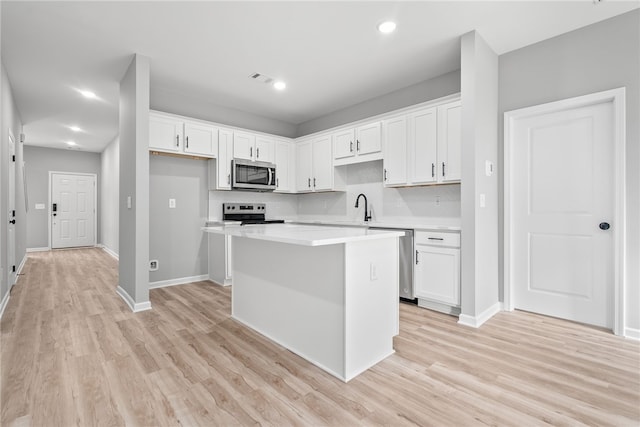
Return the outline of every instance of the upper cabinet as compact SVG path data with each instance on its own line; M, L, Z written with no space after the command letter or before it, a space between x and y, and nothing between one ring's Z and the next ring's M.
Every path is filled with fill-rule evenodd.
M407 114L389 119L383 121L384 168L383 173L384 186L393 186L423 185L460 182L461 160L461 102L457 100L452 102L416 110Z
M234 142L233 147L233 157L248 160L274 163L274 143L272 139L268 137L240 131L235 131L233 138Z
M274 162L276 165L276 187L275 192L281 192L286 193L294 191L295 159L294 146L290 141L284 140L276 140L275 143L274 158Z
M343 175L343 171L338 171L333 165L333 160L332 139L330 134L315 137L314 139L296 143L296 192L305 192L334 191L345 190L345 185Z
M231 163L233 152L233 131L229 129L219 128L219 134L218 155L216 160L209 160L209 190L231 190Z
M195 155L212 158L217 156L218 146L218 128L211 125L195 121L185 120L161 113L151 112L149 123L149 148L155 150L162 152Z
M382 159L381 130L381 124L379 121L362 125L357 127L340 130L332 134L334 158L334 165L338 166L342 165Z

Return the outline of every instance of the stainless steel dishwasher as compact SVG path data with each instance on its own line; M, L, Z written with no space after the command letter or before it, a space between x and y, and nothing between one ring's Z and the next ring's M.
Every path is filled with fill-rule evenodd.
M401 301L416 303L416 299L414 294L413 281L414 249L414 229L408 229L386 228L380 227L370 227L370 229L394 231L403 231L405 234L399 238L399 295Z

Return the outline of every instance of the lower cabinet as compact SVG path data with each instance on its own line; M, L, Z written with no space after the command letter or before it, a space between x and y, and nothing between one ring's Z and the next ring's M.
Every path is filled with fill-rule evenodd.
M451 314L459 314L460 300L460 234L456 232L441 232L415 231L415 260L414 273L415 295L418 299L418 305L427 308L433 309Z
M218 234L208 233L208 256L209 278L212 281L220 285L227 286L232 284L232 267L231 248L232 240L231 236Z

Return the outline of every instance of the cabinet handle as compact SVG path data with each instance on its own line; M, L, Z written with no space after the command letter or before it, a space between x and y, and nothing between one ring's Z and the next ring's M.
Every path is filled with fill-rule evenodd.
M256 158L259 158L259 148L256 148Z
M356 151L359 152L360 150L360 142L358 139L356 142Z
M185 139L186 148L189 148L189 140L188 135Z
M308 178L308 188L311 188L311 178Z
M428 240L432 240L441 241L445 240L443 238L429 237Z
M250 156L248 157L253 157L253 147L250 147Z
M442 162L442 175L444 178L445 174L445 164L446 163Z
M436 164L432 163L432 178L436 177L435 176L435 165Z
M415 252L416 266L419 262L419 257L418 259L419 253L417 249Z
M176 135L176 147L179 147L179 135Z
M227 177L227 183L230 185L231 184L230 175L229 173Z
M353 141L350 141L350 152L353 152Z
M313 186L315 189L316 185L316 179L314 176L313 181Z
M385 167L384 172L384 181L387 181L387 170Z

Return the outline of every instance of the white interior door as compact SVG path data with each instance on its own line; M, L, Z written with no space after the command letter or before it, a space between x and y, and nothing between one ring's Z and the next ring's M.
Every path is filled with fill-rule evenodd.
M9 286L12 286L16 280L16 264L15 253L16 249L15 236L15 223L16 219L15 214L16 205L15 200L15 144L15 140L12 133L9 130L9 136L8 140L9 146L9 153L8 188L8 222L9 220L8 228L7 269Z
M613 260L614 246L614 179L615 144L613 103L609 101L520 118L513 122L511 180L511 286L514 308L530 311L609 328L613 327L615 277Z
M95 227L96 223L95 200L95 188L96 179L95 175L75 174L51 173L51 248L64 248L90 246L95 245Z

